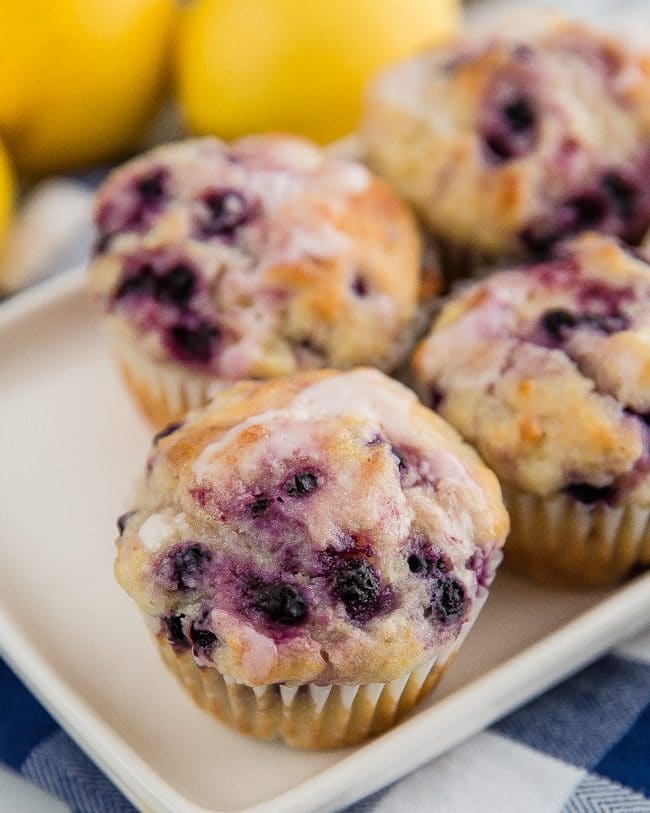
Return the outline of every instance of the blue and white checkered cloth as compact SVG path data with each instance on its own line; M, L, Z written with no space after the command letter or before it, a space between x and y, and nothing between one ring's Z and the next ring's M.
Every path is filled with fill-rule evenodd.
M650 813L650 632L619 648L487 730L386 789L354 805L347 813L595 813ZM132 813L134 808L66 735L5 664L0 661L0 760L63 801L76 813Z

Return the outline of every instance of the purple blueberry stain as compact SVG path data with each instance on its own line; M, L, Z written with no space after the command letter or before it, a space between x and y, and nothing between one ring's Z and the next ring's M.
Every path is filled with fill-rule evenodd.
M582 312L589 313L606 314L612 316L619 316L624 303L634 301L635 297L634 290L630 286L614 287L601 280L592 279L582 284L577 290L579 305Z
M438 577L442 574L447 574L454 568L451 560L448 555L438 548L420 540L412 549L407 558L407 562L410 572L414 574L425 578Z
M175 265L161 277L157 281L156 299L161 302L169 303L181 307L187 304L195 291L196 287L196 277L194 272L190 266L182 262Z
M205 620L201 622L192 622L189 635L192 645L192 650L195 657L209 659L212 655L214 649L218 642L218 637L210 630L198 624L204 624Z
M361 298L365 298L369 293L369 286L366 277L361 274L357 274L354 278L351 286L352 290L357 297Z
M493 577L490 565L490 557L482 548L477 548L465 563L465 567L475 573L479 587L487 588L490 586Z
M398 468L401 474L403 472L407 469L407 464L405 456L399 448L392 444L391 443L390 449L392 456L396 459Z
M466 614L469 603L465 587L459 580L453 577L443 577L436 582L433 589L431 605L425 614L435 617L439 622L444 623L463 619Z
M212 490L207 487L197 486L191 488L189 493L197 504L202 508L205 508L211 500L213 495Z
M317 475L310 471L303 471L296 474L284 483L283 489L286 494L292 497L303 497L308 495L318 488L319 483Z
M211 551L199 543L184 543L174 550L166 554L159 563L158 570L158 577L167 589L174 591L179 590L190 590L195 589L203 583L207 570L212 558Z
M211 361L220 335L219 329L209 321L199 318L191 320L188 324L181 323L174 325L167 330L166 335L167 346L171 354L181 361L205 365Z
M256 496L250 504L249 508L251 516L255 518L263 515L269 507L271 501L266 495L261 494Z
M578 323L578 319L574 314L567 310L558 308L559 309L550 309L543 314L540 321L543 328L550 337L557 341L561 341L566 337L567 332L575 328Z
M183 422L178 421L170 423L156 434L154 436L152 442L154 446L158 444L160 440L164 439L174 433L178 430L183 426Z
M189 643L183 628L183 619L186 617L182 614L177 615L171 615L162 619L166 629L166 636L169 643L176 649L184 649L188 647Z
M334 558L331 563L330 584L330 592L333 598L341 602L345 608L347 614L353 621L364 622L371 618L383 609L382 591L378 572L373 565L361 556L344 554Z
M542 256L550 253L558 242L588 229L596 229L619 237L630 244L639 243L650 224L650 157L642 154L633 168L623 167L602 169L593 184L585 188L574 190L551 211L526 226L520 234L521 243L534 255Z
M204 237L223 236L231 236L235 230L251 219L257 207L236 190L230 189L211 190L203 194L202 201L204 210L199 223L200 232Z
M120 283L115 293L115 300L120 300L130 297L144 297L146 296L155 297L157 288L157 282L152 264L144 263L133 273L128 274Z
M429 574L430 563L425 556L419 553L411 553L406 560L410 571L415 574L425 576Z
M130 264L132 268L127 268L127 272L117 288L114 298L118 301L130 297L149 297L160 303L172 305L182 309L189 301L197 288L195 272L186 261L174 262L167 268L156 270L152 261L145 261L140 263Z
M499 164L524 156L533 149L537 136L537 116L532 103L527 97L522 95L514 97L495 107L485 116L485 120L481 128L482 137L488 159L492 162Z
M561 343L569 338L575 330L582 328L595 331L606 335L610 335L626 329L629 325L627 318L618 312L606 313L590 313L576 314L563 308L549 310L543 313L540 319L540 325L548 337L555 342Z
M607 201L603 193L597 189L587 189L572 196L565 200L552 212L525 227L521 233L520 238L525 248L534 256L547 256L558 242L585 230L600 227L607 214Z
M102 234L112 236L116 233L124 230L131 231L146 228L161 209L167 197L166 189L168 176L168 172L163 168L155 168L131 181L127 187L117 191L115 198L107 200L100 208L96 220Z
M142 177L136 181L136 189L142 201L149 204L160 201L164 197L165 191L164 185L166 176L165 170L160 169Z
M257 582L251 587L252 601L253 608L259 611L268 622L279 624L283 626L295 626L301 624L307 619L309 610L307 601L297 587L286 582L280 580L268 582Z
M605 334L610 335L625 330L629 325L628 320L624 316L617 314L584 314L580 320L580 324L588 328L593 329Z

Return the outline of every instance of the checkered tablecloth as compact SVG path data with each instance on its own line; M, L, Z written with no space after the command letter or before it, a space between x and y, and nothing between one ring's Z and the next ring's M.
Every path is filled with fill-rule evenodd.
M354 805L347 813L582 813L650 813L650 631L620 648L487 730L386 789ZM6 666L0 660L0 760L69 805L76 813L126 813L135 809L77 747ZM20 807L2 807L2 785L0 781L0 812L24 813Z

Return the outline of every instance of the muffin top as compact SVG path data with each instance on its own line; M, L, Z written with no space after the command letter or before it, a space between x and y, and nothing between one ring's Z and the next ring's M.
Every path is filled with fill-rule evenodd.
M489 254L542 255L559 241L591 228L637 243L650 224L650 54L584 26L552 15L540 15L468 32L451 44L423 53L388 69L368 90L364 129L371 162L409 199L417 205L436 233L454 241L475 246Z
M154 149L113 172L96 197L95 220L100 233L89 281L115 329L155 361L173 363L228 381L249 377L270 377L323 366L348 367L361 362L388 368L395 362L396 342L415 311L419 275L420 251L419 236L411 214L386 185L357 162L333 159L307 141L287 136L255 136L227 145L213 138L191 140Z
M221 673L252 686L286 681L317 684L383 682L402 676L453 644L467 620L481 607L509 525L496 478L443 420L420 404L412 392L376 370L363 368L348 372L316 371L262 383L246 381L221 391L210 405L189 415L184 424L171 426L156 438L132 512L120 518L116 578L146 614L159 621L173 647L192 650L198 664L217 667Z
M588 232L563 247L555 259L528 267L500 272L455 294L446 304L427 338L421 343L414 356L415 378L424 398L473 443L501 479L542 497L563 491L585 503L650 504L650 265L648 260L609 237Z

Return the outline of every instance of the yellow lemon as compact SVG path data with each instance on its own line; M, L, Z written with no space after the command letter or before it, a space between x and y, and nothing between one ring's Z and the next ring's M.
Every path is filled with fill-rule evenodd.
M38 174L107 159L133 145L157 107L167 74L169 50L177 11L173 0L8 0L0 3L0 132L20 168Z
M178 45L176 75L179 97L191 129L199 133L214 133L229 138L253 131L286 130L299 132L325 142L353 130L358 119L362 91L367 81L380 67L457 31L460 15L458 0L267 0L194 0L183 13Z
M0 146L0 250L8 226L11 213L14 195L14 184L13 175L7 154L1 143Z

